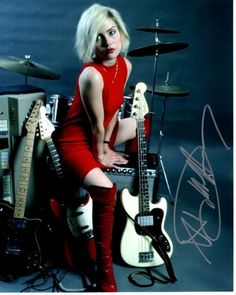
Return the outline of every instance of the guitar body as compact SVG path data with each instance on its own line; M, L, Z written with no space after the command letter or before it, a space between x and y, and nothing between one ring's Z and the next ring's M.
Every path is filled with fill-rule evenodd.
M13 276L24 275L31 272L37 271L41 265L41 252L37 235L41 222L41 220L36 218L35 219L21 218L14 218L13 215L14 208L6 202L0 202L0 253L1 265L3 265L3 269L0 269L1 275L4 274Z
M126 263L132 266L139 267L152 267L164 264L163 260L156 251L152 245L152 239L133 221L134 219L137 223L140 216L139 211L139 196L132 196L129 192L127 188L124 188L121 193L121 202L128 216L123 234L121 240L121 256ZM173 254L173 247L172 242L165 230L164 227L167 211L167 202L165 198L161 198L158 203L155 204L149 203L150 208L149 217L151 216L153 223L152 225L144 226L144 229L150 233L161 243L162 243L169 257Z

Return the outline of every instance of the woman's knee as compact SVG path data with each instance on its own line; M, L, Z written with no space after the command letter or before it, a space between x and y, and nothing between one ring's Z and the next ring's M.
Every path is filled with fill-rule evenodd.
M136 132L137 124L135 119L130 117L131 118L126 118L121 120L119 124L119 128L115 144L116 145L123 143L136 137Z
M114 187L112 182L105 174L100 168L94 168L86 175L83 182L86 187L93 186L98 186L110 188Z

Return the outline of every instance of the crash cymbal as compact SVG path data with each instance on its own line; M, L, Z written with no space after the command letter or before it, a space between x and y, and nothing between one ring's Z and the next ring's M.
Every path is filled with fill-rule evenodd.
M169 42L165 43L160 43L155 45L139 48L128 52L128 54L129 56L138 57L154 55L157 53L160 54L168 53L174 51L180 50L188 47L189 46L188 43L180 42Z
M61 78L61 75L57 73L53 70L40 64L36 63L31 60L30 61L30 56L26 56L25 58L19 58L11 56L3 57L5 56L0 56L0 67L10 71L18 73L23 74L26 76L36 77L41 79L56 80Z
M154 93L157 94L167 96L182 96L190 94L188 93L190 92L186 89L182 87L171 85L157 85L154 90ZM153 91L153 87L151 86L147 86L147 92L152 93Z
M158 27L150 27L148 28L136 28L136 30L147 32L156 33L179 33L178 31L166 29Z

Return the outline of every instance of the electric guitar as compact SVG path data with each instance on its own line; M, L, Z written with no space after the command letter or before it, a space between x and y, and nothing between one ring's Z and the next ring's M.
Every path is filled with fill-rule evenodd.
M138 155L138 169L139 191L138 196L132 196L126 187L121 191L121 202L127 214L127 220L121 240L121 256L126 263L132 266L139 267L151 267L164 264L164 261L154 247L154 240L164 249L169 257L172 255L173 249L172 241L166 232L164 227L167 211L167 202L165 198L161 197L158 203L153 204L150 201L148 182L147 165L146 153L147 154L146 142L144 132L144 119L149 110L144 95L147 88L145 84L141 82L135 86L134 97L130 115L135 118L137 123Z
M81 208L80 206L77 213L77 209L73 210L67 207L64 203L59 201L52 197L49 202L50 208L54 216L59 223L63 230L64 234L63 248L67 263L74 269L78 269L77 264L81 262L81 259L78 255L78 249L83 249L83 243L77 239L83 235L80 235L84 233L88 236L91 235L92 229L92 200L90 196L88 196L87 201ZM46 110L45 106L41 106L40 111L39 127L41 139L47 142L46 143L56 170L59 181L63 183L64 177L60 158L52 138L52 134L55 130L55 127L47 117L46 114ZM80 220L82 224L78 224L75 219L76 214L84 216ZM91 240L93 239L89 239L86 243L92 243Z
M40 109L40 116L39 123L40 133L41 139L46 141L48 148L56 170L59 181L63 181L64 177L60 158L52 138L51 137L55 129L54 125L51 122L46 115L46 109L43 105ZM67 210L67 219L69 227L73 236L78 237L82 233L92 230L92 200L90 196L87 198L87 202L83 206L83 215L90 215L85 218L81 218L82 224L79 226L85 228L79 231L78 225L73 218L74 213L70 211L72 210ZM54 200L50 202L55 202L55 200Z
M14 207L6 202L0 202L0 254L1 264L4 264L5 272L13 275L29 273L29 272L38 270L41 264L42 256L37 234L41 223L41 219L37 218L30 219L25 217L25 212L28 188L34 143L36 127L38 123L40 106L43 104L43 100L38 100L34 106L34 107L25 126L27 132L25 146L22 161L18 186L16 193L16 195Z

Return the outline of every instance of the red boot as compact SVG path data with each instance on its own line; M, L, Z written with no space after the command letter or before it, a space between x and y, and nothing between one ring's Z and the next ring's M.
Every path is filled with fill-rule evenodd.
M93 226L94 234L97 256L96 265L97 263L97 285L98 291L103 292L117 292L117 289L113 271L111 249L112 230L113 226L114 214L114 208L116 201L116 188L115 184L112 188L108 188L102 187L92 186L88 188L89 193L93 200Z

